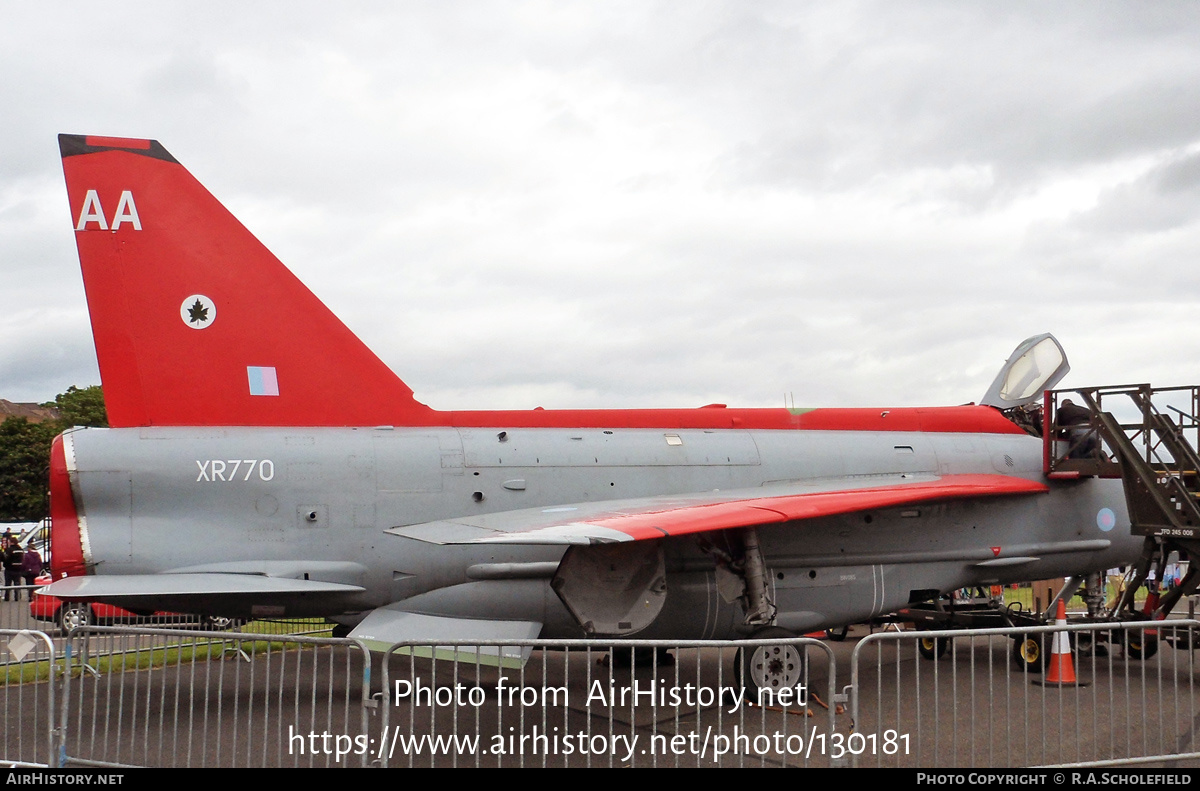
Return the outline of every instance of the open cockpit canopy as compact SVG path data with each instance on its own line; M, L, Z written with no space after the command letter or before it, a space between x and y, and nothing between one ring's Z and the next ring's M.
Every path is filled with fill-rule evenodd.
M1030 404L1040 399L1042 393L1056 384L1069 372L1070 367L1062 347L1052 334L1044 333L1026 339L1014 350L979 403L1004 410Z

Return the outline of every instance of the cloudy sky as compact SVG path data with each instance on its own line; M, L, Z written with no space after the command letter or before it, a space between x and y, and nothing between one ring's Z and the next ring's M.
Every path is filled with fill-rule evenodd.
M215 194L429 404L442 409L503 407L782 406L787 392L798 406L954 404L978 399L1009 352L1025 336L1050 330L1064 343L1074 369L1066 384L1200 383L1200 6L1194 3L848 3L756 2L20 3L3 0L0 63L0 398L42 401L71 385L99 382L55 137L58 132L156 138Z

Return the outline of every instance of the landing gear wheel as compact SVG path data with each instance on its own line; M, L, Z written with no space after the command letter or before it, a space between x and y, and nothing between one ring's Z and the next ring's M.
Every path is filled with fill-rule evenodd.
M1016 669L1030 673L1041 673L1049 666L1049 654L1047 649L1049 642L1041 633L1031 635L1019 635L1015 637L1012 652L1012 658Z
M805 653L802 647L794 645L759 645L739 648L735 660L736 674L742 687L757 701L759 689L767 689L777 694L785 689L794 688L803 682L805 674ZM750 639L793 639L797 636L781 628L768 628L753 634Z
M64 603L58 613L58 624L64 632L69 632L75 628L86 628L94 623L94 615L89 605L85 603Z
M1128 657L1135 660L1147 660L1153 657L1158 651L1158 639L1156 635L1143 632L1131 632L1126 633L1126 652Z
M949 647L952 638L943 638L923 637L918 640L918 649L921 657L930 660L935 660L939 659L945 655Z
M826 638L831 641L842 642L848 637L849 626L843 626L838 628L830 628L825 630Z

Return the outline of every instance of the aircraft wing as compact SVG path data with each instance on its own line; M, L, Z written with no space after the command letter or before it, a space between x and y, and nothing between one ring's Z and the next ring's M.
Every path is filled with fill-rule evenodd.
M512 543L521 544L576 545L638 541L727 529L767 525L842 514L945 500L1039 494L1050 490L1041 482L997 474L895 474L845 477L676 496L577 504L497 513L388 529L388 533L438 544Z
M296 602L312 596L351 596L364 590L361 586L326 581L272 577L255 574L225 573L163 573L154 574L72 576L61 579L41 588L36 592L57 597L65 601L100 601L137 611L214 612L241 605L260 615L281 614L282 610L254 608L253 603L267 599L273 602Z

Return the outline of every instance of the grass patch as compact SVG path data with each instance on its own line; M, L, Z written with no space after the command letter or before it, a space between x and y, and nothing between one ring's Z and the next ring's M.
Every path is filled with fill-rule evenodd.
M251 656L292 651L306 647L302 644L279 641L259 640L249 637L240 639L213 640L194 644L124 650L117 652L88 654L88 664L102 675L152 669L204 661L220 661L227 657L236 659L239 651ZM6 666L1 686L44 682L62 673L66 660L60 657L51 665L49 660L32 661ZM83 671L77 653L73 658L71 669L72 677L78 677Z
M334 624L319 620L269 621L256 620L246 623L234 632L245 634L278 635L298 635L318 637L331 637Z
M1041 598L1041 604L1044 608L1057 590L1047 595L1047 586L1040 586L1036 589L1024 583L1015 590L1009 585L1003 586L1004 600L1005 606L1017 601L1027 610L1034 610L1034 600L1036 596ZM1080 595L1076 594L1067 603L1068 610L1086 610L1086 605ZM1106 584L1105 591L1107 603L1112 604L1117 594L1115 586ZM1148 593L1144 586L1137 591L1134 602L1139 606L1145 602Z

